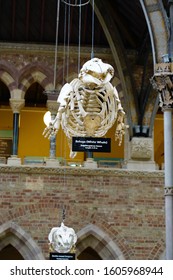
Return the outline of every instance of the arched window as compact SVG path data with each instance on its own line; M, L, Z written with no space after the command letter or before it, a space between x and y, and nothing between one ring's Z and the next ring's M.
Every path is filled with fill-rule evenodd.
M11 222L8 222L0 226L0 259L12 259L10 255L10 253L12 254L13 252L13 257L16 257L16 259L19 259L19 257L25 260L43 260L44 258L43 254L42 254L41 250L36 243L31 237L28 233L27 233L19 226L15 223Z
M116 244L106 233L96 226L92 224L89 224L84 228L77 233L78 237L77 246L77 259L83 259L87 260L88 259L97 260L101 259L102 260L113 260L118 259L116 260L124 259L123 255L120 249Z

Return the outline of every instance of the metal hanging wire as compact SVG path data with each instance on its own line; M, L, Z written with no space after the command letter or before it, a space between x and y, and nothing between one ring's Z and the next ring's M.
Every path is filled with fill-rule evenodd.
M95 29L94 31L95 25L95 2L96 1L92 0L92 39L91 54L91 59L94 58L94 36L95 34L94 33Z
M67 5L65 5L64 10L64 40L63 55L63 79L62 83L64 84L65 80L65 71L66 55L66 41L67 31L66 33L67 25Z
M83 0L61 0L65 5L69 7L68 12L68 27L64 23L64 38L65 36L64 43L64 63L66 59L66 68L67 74L66 79L68 82L69 60L69 53L70 35L70 8L73 7L78 7L79 11L78 28L78 67L78 73L80 70L80 65L81 47L81 34L82 16L82 6L89 4L90 0L89 1ZM68 28L68 36L67 47L65 46L66 42L66 29ZM67 21L67 17L66 12L64 18L65 18L65 22ZM65 74L65 69L63 73ZM66 51L66 47L67 49L67 54ZM66 11L66 6L65 9ZM93 39L91 40L93 41ZM93 46L93 42L92 43ZM94 37L94 34L93 35ZM93 50L92 51L93 53Z
M79 0L60 0L63 2L67 5L72 6L81 6L79 7L86 5L91 1L89 0L81 0L83 1Z
M63 58L64 56L63 63L63 85L65 81L65 74L66 76L66 81L68 81L69 71L69 66L70 48L70 28L71 12L71 8L72 7L68 6L68 12L67 9L67 5L65 5L64 10L64 45Z
M58 90L56 88L56 84L57 68L57 61L58 45L59 28L59 22L60 6L60 0L57 0L57 5L56 22L56 27L55 44L55 49L54 62L53 85L53 89L49 90L46 90L42 92L49 97L54 98L57 96L58 92Z
M71 8L69 5L68 10L68 30L67 45L67 66L66 64L67 70L67 80L68 82L69 72L69 64L70 50L70 28L71 14Z
M55 53L54 68L54 90L56 87L56 83L57 67L57 58L58 46L58 42L59 26L59 22L60 6L60 0L58 0L57 5L57 13L56 28L56 34L55 49Z
M78 39L79 37L78 44L78 74L80 70L80 63L81 49L81 6L80 4L79 6L79 28ZM80 3L81 4L81 0L79 1Z

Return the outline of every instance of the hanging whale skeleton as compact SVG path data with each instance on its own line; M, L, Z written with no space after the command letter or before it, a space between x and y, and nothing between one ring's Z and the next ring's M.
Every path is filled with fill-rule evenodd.
M117 125L115 133L115 140L119 140L119 145L121 145L123 136L125 132L126 125L124 125L124 117L125 113L123 109L116 89L110 82L114 75L114 68L110 65L97 58L93 58L84 64L79 73L78 77L63 86L58 97L57 101L59 104L59 108L55 118L44 130L43 135L49 138L57 133L61 125L64 132L67 136L70 148L71 149L72 143L72 137L103 137L114 124L117 119ZM76 156L76 153L71 150L70 157L72 158Z

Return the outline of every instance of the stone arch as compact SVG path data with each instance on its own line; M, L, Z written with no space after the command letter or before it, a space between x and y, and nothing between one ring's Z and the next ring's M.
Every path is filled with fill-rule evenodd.
M39 247L38 246L28 233L27 233L19 226L15 223L11 222L3 223L0 227L0 251L8 245L11 245L18 250L18 251L22 256L25 260L44 260L44 257Z
M10 74L9 72L5 71L0 71L0 80L7 86L9 90L13 89L15 85L15 82L13 78Z
M24 92L26 92L29 87L35 82L37 82L46 90L54 89L53 88L53 70L46 66L48 65L44 65L37 63L33 63L24 67L20 73L19 80L19 89L20 89Z
M6 61L2 60L0 62L0 80L8 87L9 91L13 91L12 90L17 87L16 80L16 69L13 65Z
M24 78L23 79L20 84L19 87L22 91L26 92L29 87L34 83L37 82L46 90L48 90L53 89L53 85L48 78L44 73L38 70L34 70L36 71L31 72L29 75Z
M165 259L166 255L165 257L166 253L165 255L165 241L162 239L160 239L155 245L152 249L149 256L149 259L153 260L154 259Z
M112 239L103 231L98 227L96 225L90 224L84 228L77 233L78 238L77 245L77 256L79 256L83 251L89 247L96 251L99 256L100 256L102 260L120 260L124 259L123 253L122 253L120 249Z
M140 0L140 3L144 13L148 28L152 45L153 57L153 62L156 63L161 62L162 57L163 55L168 53L168 43L167 45L169 35L168 26L168 21L167 17L162 1L155 1L159 3L154 3L149 0L144 1Z
M164 9L162 1L156 1L159 3L151 3L151 1L147 0L146 1L140 0L141 7L142 7L148 28L152 47L153 65L153 73L154 71L154 67L155 63L161 62L162 58L163 55L168 53L168 43L167 45L169 35L168 26L168 21L166 13ZM144 115L143 119L144 125L148 125L149 127L149 137L152 137L152 135L154 124L155 117L158 109L158 95L156 91L152 90L148 98Z
M150 36L151 45L152 45L153 67L153 71L154 73L154 69L155 63L161 62L162 58L163 55L168 53L168 43L167 45L169 35L168 26L168 21L167 17L162 1L156 1L159 3L154 4L150 2L152 1L146 0L147 1L140 0L141 7L142 7L148 28ZM154 124L155 117L157 113L159 101L158 100L158 93L154 90L152 90L148 98L144 115L144 125L148 125L149 127L149 137L152 137L152 135Z

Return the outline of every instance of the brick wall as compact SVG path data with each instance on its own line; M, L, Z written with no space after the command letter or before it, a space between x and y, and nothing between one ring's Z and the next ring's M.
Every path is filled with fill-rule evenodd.
M59 226L62 220L62 208L66 207L66 214L65 225L73 227L78 235L77 252L78 256L87 245L90 237L91 245L103 259L116 258L133 259L159 259L164 250L165 246L164 241L165 237L164 214L164 176L162 171L152 172L140 172L117 169L102 169L92 170L81 168L63 168L29 167L23 166L19 167L7 166L0 166L0 185L0 239L2 243L9 233L10 229L3 232L3 225L11 222L16 225L35 241L38 247L43 254L45 258L48 258L49 251L48 246L48 235L52 227ZM104 255L104 247L110 252ZM91 229L87 232L87 228Z

